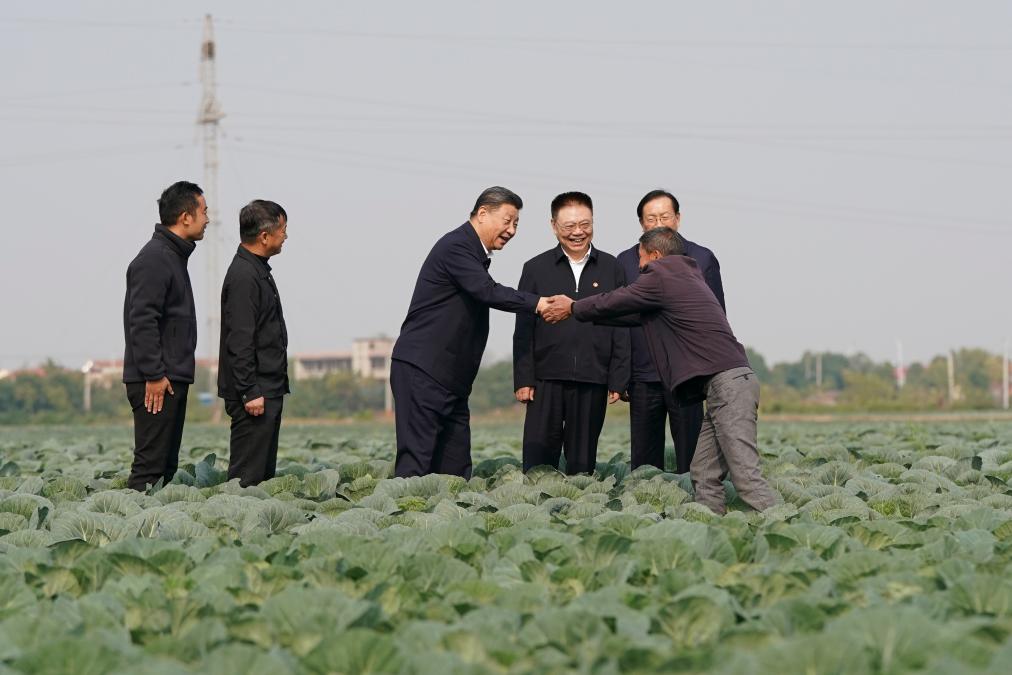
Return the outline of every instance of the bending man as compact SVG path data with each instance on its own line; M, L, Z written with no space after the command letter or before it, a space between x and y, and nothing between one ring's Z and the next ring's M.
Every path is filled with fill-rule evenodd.
M695 260L685 255L684 240L672 228L660 227L645 232L640 239L640 278L625 288L575 301L556 297L543 314L548 321L560 321L571 315L581 321L642 326L650 353L664 385L683 406L705 400L707 404L698 444L689 469L697 501L720 515L726 511L722 477L727 473L743 501L760 511L778 502L775 494L761 474L757 442L758 381L750 367L743 346L736 340L718 301L706 283Z

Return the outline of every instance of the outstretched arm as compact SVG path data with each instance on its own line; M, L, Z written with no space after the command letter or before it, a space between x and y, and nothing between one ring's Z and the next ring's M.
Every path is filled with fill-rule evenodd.
M539 297L533 294L522 292L500 284L494 281L482 261L464 245L460 244L450 247L443 262L446 272L457 287L480 302L498 310L515 313L520 312L534 313L539 304Z
M662 295L658 278L648 267L632 285L583 299L573 304L573 317L580 321L590 321L599 324L621 326L633 326L640 325L640 314L660 309Z

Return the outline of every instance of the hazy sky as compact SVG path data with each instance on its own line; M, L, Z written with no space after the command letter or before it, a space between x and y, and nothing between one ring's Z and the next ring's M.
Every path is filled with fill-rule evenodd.
M857 350L890 359L900 338L910 359L922 359L957 345L999 350L1012 328L1006 293L1012 286L1008 195L1012 192L1012 2L623 2L592 11L588 2L177 2L4 2L0 7L0 180L5 216L0 366L13 367L51 357L75 368L89 358L121 358L125 268L157 222L156 197L179 178L203 182L202 148L195 118L201 93L198 71L203 14L214 14L223 119L219 203L224 268L238 243L237 210L251 198L273 198L288 209L290 241L274 263L294 352L345 349L353 337L399 331L420 264L437 237L464 221L476 195L487 185L506 184L525 199L518 236L494 260L491 271L500 283L516 284L523 261L555 244L548 225L550 198L562 190L587 190L595 200L595 245L616 254L639 236L634 205L649 188L666 187L682 200L682 233L714 250L722 265L729 317L738 338L774 360L795 359L806 349ZM488 356L506 356L511 346L512 316L494 312ZM190 266L203 331L206 301L205 249L197 248Z

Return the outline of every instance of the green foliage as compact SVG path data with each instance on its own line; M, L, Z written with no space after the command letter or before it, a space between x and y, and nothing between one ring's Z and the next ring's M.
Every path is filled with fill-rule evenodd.
M519 452L516 425L478 427L474 434L475 477L389 478L394 443L390 426L283 427L278 476L254 488L227 481L220 428L187 427L180 472L172 483L147 495L120 488L130 460L130 428L14 429L0 440L5 469L0 476L0 672L444 673L621 672L814 673L1007 672L1012 659L1012 424L959 425L765 425L760 429L764 471L784 500L764 513L751 512L735 499L727 516L718 518L692 501L690 480L653 469L625 470L627 429L610 426L601 439L601 462L592 476L569 477L544 468L523 476L516 466Z
M979 349L963 349L954 353L956 400L949 400L947 361L942 355L925 364L910 364L905 387L896 387L892 364L874 361L862 354L850 355L806 352L799 361L769 365L759 353L747 347L747 356L762 385L761 405L764 412L778 413L837 412L892 412L994 409L1000 400L1001 362L998 356ZM83 414L83 375L48 362L38 374L23 374L0 381L0 424L102 422L129 419L131 414L121 383L92 386L92 413ZM359 378L349 373L335 373L324 378L298 381L292 384L293 393L286 399L285 419L369 419L383 411L385 399L384 382ZM480 370L469 401L472 414L518 414L522 408L513 398L512 362L507 360L487 365ZM196 392L208 391L209 372L199 367L188 401L188 421L209 422L220 409L202 403ZM821 387L816 382L816 361L821 356ZM614 406L611 411L626 411L625 406Z

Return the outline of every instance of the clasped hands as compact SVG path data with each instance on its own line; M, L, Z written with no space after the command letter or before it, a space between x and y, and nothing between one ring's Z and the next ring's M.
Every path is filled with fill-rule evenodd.
M572 306L574 301L566 295L556 295L554 296L541 298L538 304L537 312L546 322L554 324L569 318L572 314Z

